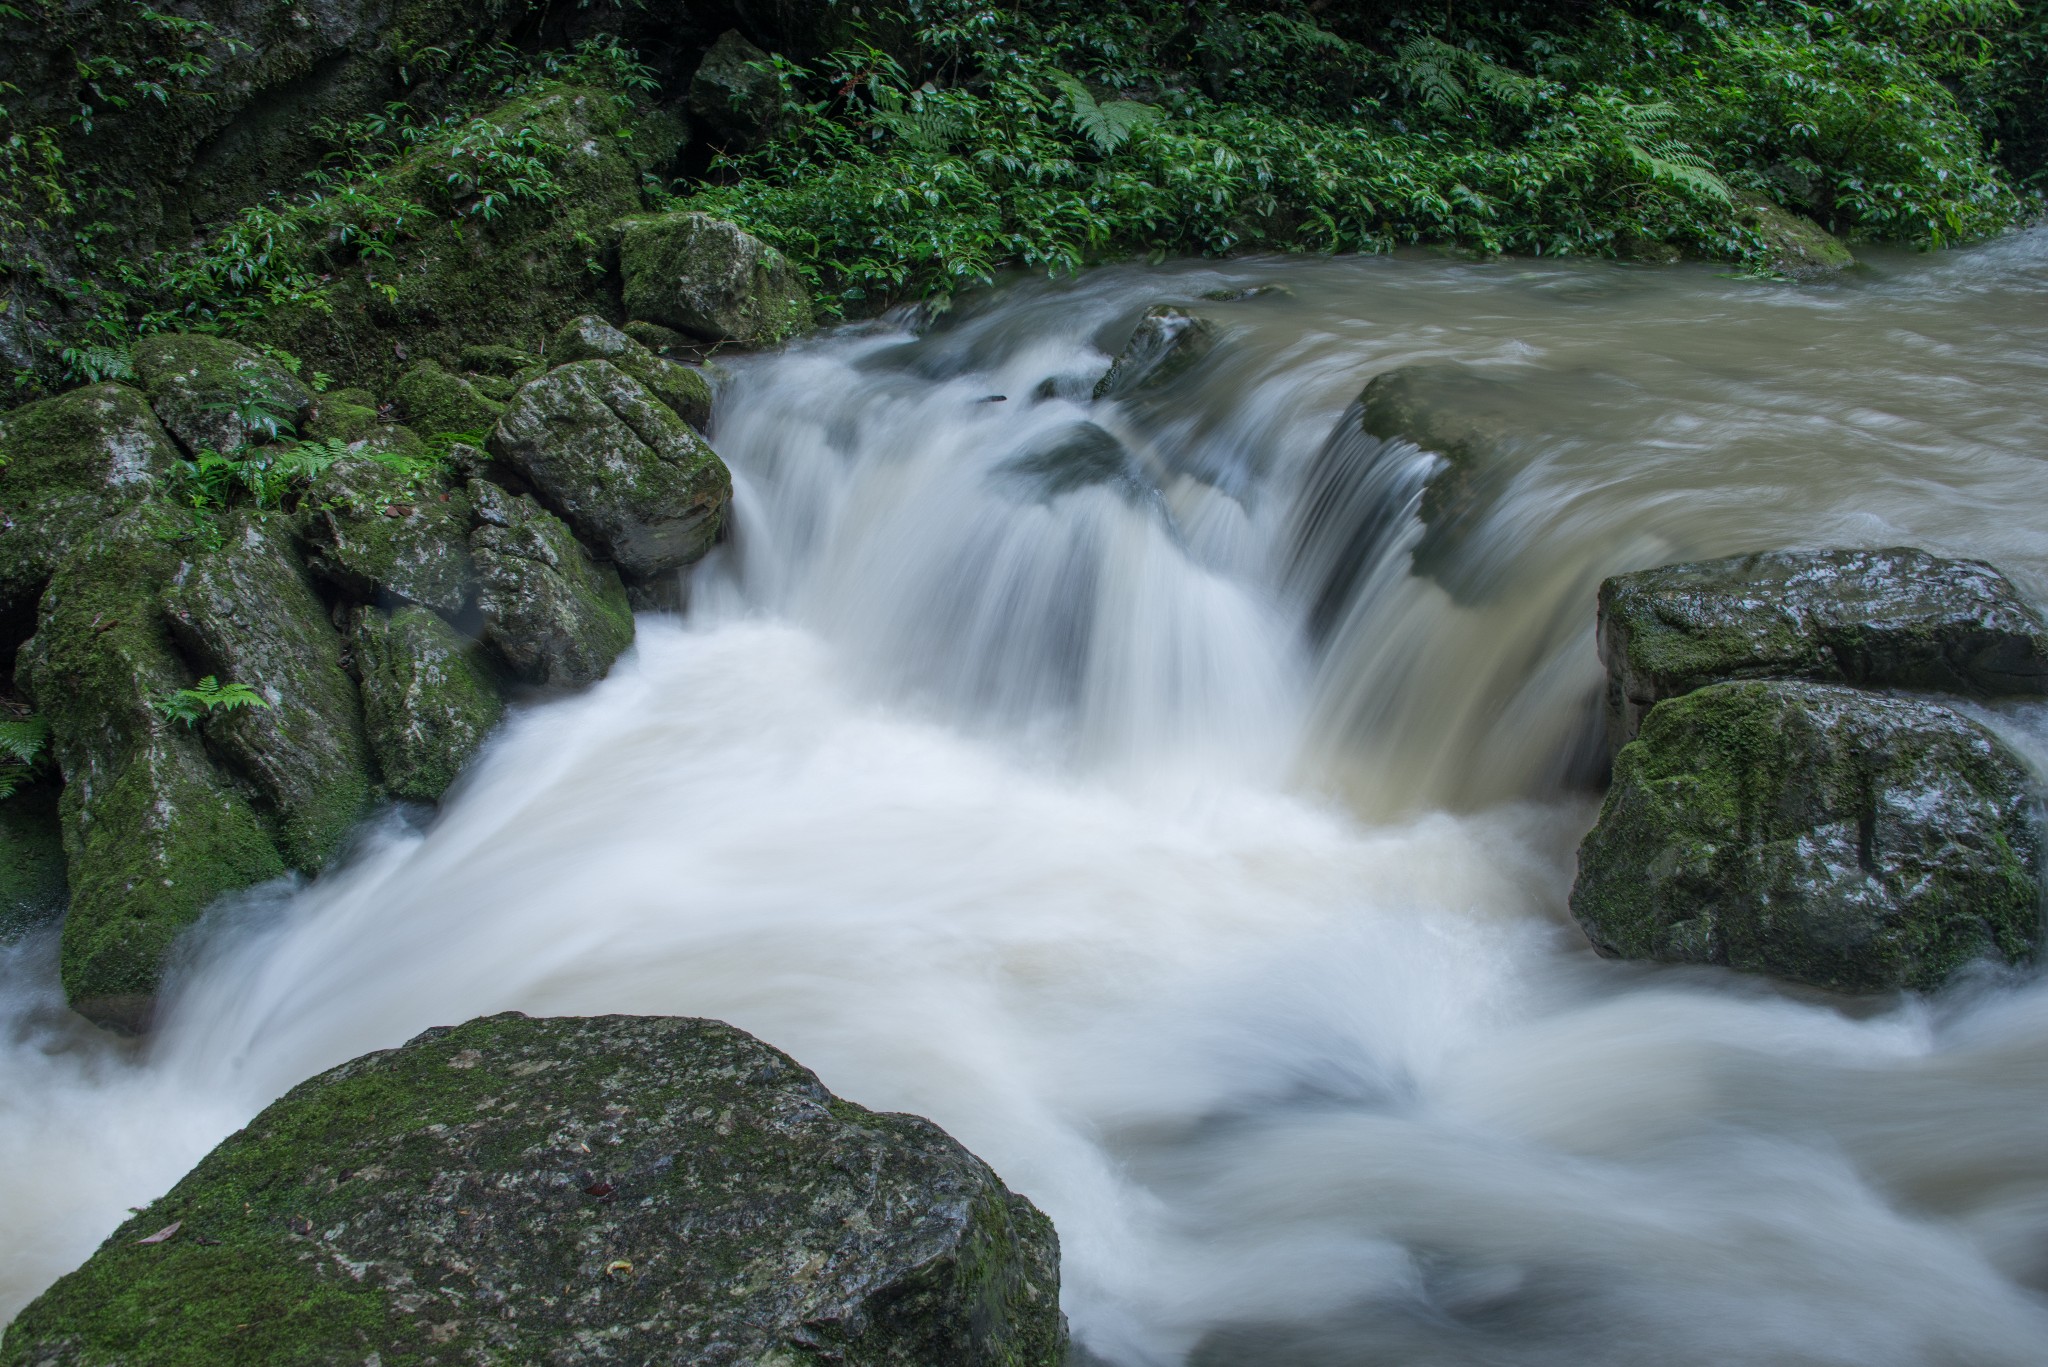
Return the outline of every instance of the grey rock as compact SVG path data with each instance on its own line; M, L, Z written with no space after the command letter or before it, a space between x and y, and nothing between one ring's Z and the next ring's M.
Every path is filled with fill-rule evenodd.
M1719 680L1776 677L1993 696L2048 694L2048 627L2002 574L1984 562L1943 559L1912 547L1778 552L1668 566L1609 578L1599 589L1599 640L1608 675L1610 735L1617 745L1634 735L1644 713L1657 702Z
M1764 242L1772 270L1785 277L1804 282L1831 278L1856 265L1855 258L1844 244L1812 220L1788 211L1760 194L1740 194L1734 215L1738 224Z
M230 453L292 433L313 413L313 394L285 368L257 351L222 338L192 334L159 334L138 339L132 350L133 368L160 421L190 453L206 449Z
M593 316L583 316L566 325L550 343L550 356L557 364L585 360L606 360L634 379L700 432L708 424L713 398L709 383L700 370L664 358L631 336Z
M407 606L389 614L375 607L360 610L351 636L367 732L388 792L399 799L436 803L479 751L505 710L490 663L478 642L466 638L425 607Z
M482 582L477 604L483 620L483 638L515 676L539 686L580 687L601 679L634 637L633 621L623 585L612 567L592 563L567 526L528 497L511 495L496 486L477 481L472 487L479 523L471 535L471 550Z
M711 341L758 347L774 345L813 326L809 294L800 275L779 251L731 223L702 213L681 212L625 219L618 225L624 302L631 316L675 328Z
M1755 681L1714 684L1654 706L1636 739L1621 750L1599 820L1581 847L1570 909L1598 950L1607 955L1730 966L1838 990L1933 989L1974 958L2022 962L2033 950L2041 925L2041 818L2026 765L1986 729L1941 704L1823 684Z
M713 545L731 489L730 474L714 452L680 417L624 371L606 360L587 360L560 366L520 389L492 435L491 452L529 480L540 497L633 579L642 580L694 563Z
M13 1367L158 1360L169 1346L223 1367L279 1362L467 1362L748 1367L828 1361L852 1366L1058 1367L1064 1350L1055 1234L1044 1216L936 1126L916 1116L875 1113L832 1096L807 1069L737 1029L711 1020L633 1017L534 1019L507 1013L425 1033L400 1049L366 1055L300 1085L215 1149L167 1195L115 1232L91 1259L20 1312L0 1360ZM176 1222L176 1235L154 1245L143 1238Z
M706 126L713 144L731 152L749 151L771 137L782 122L780 85L772 70L765 69L770 56L735 31L726 31L708 49L689 83L687 103L691 116Z
M200 672L248 685L270 705L212 712L202 725L209 744L252 784L278 820L280 850L296 869L318 871L338 853L369 805L375 778L354 684L342 667L343 643L311 586L305 569L281 521L242 516L229 522L219 546L192 552L173 572L163 600L173 634Z
M439 477L415 477L366 456L351 456L332 464L306 495L308 554L315 573L357 601L382 605L421 604L451 617L460 615L474 598L479 575L467 544L473 520L469 493Z
M1093 398L1126 398L1160 388L1191 369L1214 349L1218 332L1209 321L1175 306L1161 305L1148 308L1118 356L1093 389Z
M1045 500L1086 487L1104 486L1135 502L1158 496L1139 462L1118 438L1095 423L1083 422L1061 430L997 467L997 474L1033 500Z

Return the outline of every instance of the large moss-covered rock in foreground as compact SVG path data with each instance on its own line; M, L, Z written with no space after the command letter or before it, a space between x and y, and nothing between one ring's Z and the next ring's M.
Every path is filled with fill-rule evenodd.
M1162 304L1147 310L1108 370L1096 384L1092 397L1125 399L1162 387L1191 369L1214 349L1218 332L1212 323L1183 309Z
M1944 559L1908 546L1883 549L1778 552L1668 566L1610 578L1599 589L1599 640L1608 675L1610 733L1617 745L1634 735L1644 713L1659 701L1716 681L1776 677L1995 696L2048 694L2048 627L1999 571L1984 562Z
M1597 949L1607 955L1729 966L1845 991L1936 987L1973 958L2020 961L2032 953L2041 924L2041 835L2029 771L1985 728L1940 704L1822 684L1759 681L1717 684L1658 704L1615 762L1613 787L1582 849L1570 907Z
M645 344L591 315L572 320L556 336L550 346L550 357L558 364L584 360L606 360L641 384L694 428L702 430L708 422L713 400L710 385L701 372L658 355ZM643 331L654 325L639 325Z
M731 476L721 460L684 421L643 386L606 360L589 360L562 365L519 390L491 437L491 452L521 473L579 534L606 553L627 576L640 581L691 564L711 548L731 492Z
M170 943L218 896L282 874L286 867L264 821L210 760L196 731L162 716L154 704L192 682L169 637L158 597L179 559L144 515L132 514L101 529L60 565L42 601L37 633L23 649L17 671L51 728L51 749L66 782L60 803L72 900L62 934L61 973L67 998L88 1019L130 1030L145 1027Z
M189 452L205 449L231 452L294 432L313 410L313 394L279 363L246 346L217 337L192 334L159 334L140 338L132 349L134 370L160 420Z
M710 340L749 346L771 346L812 327L813 320L808 293L800 276L779 251L729 222L696 212L678 212L627 219L618 226L625 307L633 317L665 325Z
M477 571L467 543L473 519L470 494L442 478L414 475L365 455L344 458L330 467L306 494L308 555L313 571L355 601L390 606L415 602L452 617L463 612L476 595Z
M0 618L29 614L62 554L124 507L144 498L171 472L179 454L139 391L118 384L98 384L25 406L0 417Z
M477 606L483 621L483 638L514 675L530 684L558 687L581 687L602 678L633 639L634 625L625 590L614 568L592 562L567 526L529 498L480 481L472 485L478 522L470 540L481 583Z
M1045 1217L936 1126L915 1116L874 1113L836 1098L795 1061L726 1024L679 1018L534 1019L504 1014L425 1034L400 1049L367 1055L300 1085L213 1151L168 1194L119 1228L84 1266L55 1284L16 1318L0 1351L4 1367L76 1367L121 1361L163 1367L284 1367L514 1363L1054 1367L1063 1359L1056 1236Z
M491 666L479 644L461 635L430 610L410 605L390 614L371 607L360 612L352 637L367 731L389 794L408 801L437 802L474 757L505 711Z
M198 672L248 685L270 705L215 712L203 722L207 741L258 791L277 823L280 850L294 868L316 872L337 854L370 804L375 778L354 683L342 667L343 643L316 595L282 519L245 516L228 520L219 545L190 552L174 572L163 602L175 637Z

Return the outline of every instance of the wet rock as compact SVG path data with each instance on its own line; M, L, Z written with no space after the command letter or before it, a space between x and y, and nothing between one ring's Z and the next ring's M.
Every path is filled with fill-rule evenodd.
M1599 589L1599 640L1608 675L1610 736L1617 745L1632 737L1650 706L1715 681L1775 677L1995 696L2048 694L2048 627L1999 571L1984 562L1943 559L1912 547L1769 553L1668 566L1609 578Z
M1740 196L1736 212L1737 223L1764 241L1773 271L1795 280L1808 281L1835 276L1856 264L1853 255L1839 240L1811 220L1788 211L1761 195L1748 194Z
M560 366L520 390L491 436L491 452L525 477L543 499L632 579L644 579L691 564L711 548L731 492L730 474L714 452L673 410L656 400L647 388L607 360L586 360Z
M629 335L593 316L584 316L567 324L550 345L550 355L558 364L583 360L606 360L638 382L700 432L708 422L713 398L709 383L699 370L665 359Z
M157 596L179 560L139 511L105 525L61 562L42 601L37 633L23 648L17 670L51 729L51 751L66 781L60 805L72 898L62 933L61 975L73 1008L101 1024L140 1030L148 1020L166 952L176 937L219 895L280 875L286 868L266 825L239 790L211 763L197 731L161 716L155 704L193 681L173 647Z
M1045 1217L936 1126L915 1116L875 1113L833 1097L807 1069L749 1036L717 1021L636 1017L533 1019L508 1013L425 1033L402 1048L367 1055L301 1084L214 1150L168 1194L116 1231L92 1258L20 1312L0 1360L11 1367L170 1360L248 1367L284 1362L479 1362L763 1364L945 1364L949 1367L1055 1367L1062 1359L1056 1236Z
M1062 430L997 467L997 473L1035 500L1049 499L1084 487L1105 486L1133 501L1157 495L1138 462L1119 439L1095 423L1082 422Z
M280 364L253 349L221 338L191 334L161 334L139 338L131 351L134 371L162 423L190 453L206 449L230 453L295 432L313 409L313 394Z
M1212 323L1177 307L1162 305L1148 309L1110 368L1095 385L1092 397L1124 399L1161 387L1197 365L1214 348L1218 334Z
M352 636L366 729L388 792L395 798L436 803L474 757L505 711L490 664L480 647L427 609L409 606L388 614L373 607L359 613Z
M690 115L706 127L712 144L730 152L748 151L772 137L782 120L782 91L767 54L735 31L726 31L707 50L689 84L687 102Z
M61 919L69 900L57 787L40 782L0 801L0 944L12 942L27 932Z
M291 866L317 872L337 854L369 806L375 778L354 684L342 667L343 642L313 590L289 535L278 521L247 517L231 520L218 547L194 551L175 569L163 599L173 634L198 672L248 685L271 705L213 712L202 724L207 743L251 783L277 821L279 849Z
M514 496L493 485L477 482L472 487L478 523L469 540L481 583L478 606L483 622L483 638L516 677L537 685L579 687L599 680L634 638L633 619L623 586L614 568L592 563L567 526L526 496Z
M470 380L447 371L429 360L404 373L392 391L407 423L415 431L433 434L462 434L478 440L489 431L503 411L504 404L483 393Z
M1571 909L1599 952L1612 956L1724 965L1839 990L1932 989L1978 956L2018 963L2032 953L2041 920L2039 818L2025 765L1984 727L1937 703L1811 682L1718 683L1653 707L1637 739L1621 750L1600 819L1581 847Z
M347 457L331 466L306 495L308 554L314 572L356 601L382 605L421 604L451 617L461 615L475 595L479 575L467 544L473 520L470 495L441 477L412 475L365 455Z
M144 500L170 473L179 454L139 392L117 384L99 384L22 407L0 417L0 618L27 618L59 559L82 537L93 532L122 507Z
M754 347L770 346L811 328L813 322L808 293L800 276L779 251L728 222L701 213L683 212L626 219L619 224L625 306L630 314L710 340Z

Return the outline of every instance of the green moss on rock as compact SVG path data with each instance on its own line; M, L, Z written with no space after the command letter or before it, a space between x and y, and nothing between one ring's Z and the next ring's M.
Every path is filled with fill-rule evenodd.
M400 1049L367 1055L302 1084L213 1151L166 1196L118 1229L94 1256L20 1313L0 1350L3 1367L76 1367L118 1361L170 1367L547 1362L586 1342L617 1362L939 1364L955 1367L1057 1367L1064 1351L1055 1235L1045 1217L933 1124L913 1116L878 1114L833 1098L806 1069L744 1033L714 1021L629 1017L541 1020L506 1014L427 1033ZM178 1231L158 1244L139 1241L175 1223Z
M429 360L416 366L400 377L393 392L408 425L417 432L484 435L495 424L505 405L481 392L472 382L459 375L450 373Z
M25 932L61 919L69 900L59 805L59 791L54 784L40 783L25 789L0 802L0 943L11 941Z
M1810 281L1835 276L1857 264L1853 255L1845 245L1814 221L1786 210L1759 194L1741 195L1735 216L1738 224L1763 242L1771 269L1793 280Z
M309 561L316 574L355 601L390 606L416 602L452 617L461 615L474 599L478 574L467 543L473 517L469 494L444 478L414 478L364 455L336 461L310 489L305 499Z
M372 607L360 613L352 638L368 732L389 794L409 801L436 802L474 758L505 709L491 665L478 643L461 635L435 614L420 607L403 607L390 615Z
M313 410L313 395L284 365L246 346L214 336L167 333L140 338L131 350L135 373L161 422L191 453L204 449L232 452L296 430Z
M63 928L61 974L68 1000L89 1019L133 1029L145 1025L170 944L220 895L279 875L286 869L268 828L243 795L211 763L196 732L162 717L152 704L192 680L172 646L158 596L176 568L177 555L155 537L152 519L137 512L106 526L64 559L42 601L36 635L23 649L16 676L27 683L51 730L51 749L65 780L61 809L72 903Z
M625 307L631 316L671 327L705 339L755 347L773 346L814 326L809 296L801 277L779 251L731 223L702 213L679 212L626 219L617 225Z
M701 371L663 358L624 332L591 315L573 320L558 333L550 347L550 358L559 364L585 360L606 360L628 375L700 432L707 426L713 399L711 387Z
M2026 766L1983 727L1936 703L1794 681L1715 684L1652 707L1637 739L1621 750L1601 816L1581 847L1571 910L1602 954L1723 965L1846 991L1936 987L1979 956L2017 963L2031 955L2041 923L2039 819Z
M335 439L350 443L361 440L383 422L376 397L364 388L345 388L316 396L312 413L302 428L302 435L320 441Z
M472 485L478 523L469 541L481 581L477 607L483 619L483 638L514 676L536 685L578 688L601 679L634 638L634 623L625 590L614 567L593 563L567 526L526 496L516 496L479 480Z

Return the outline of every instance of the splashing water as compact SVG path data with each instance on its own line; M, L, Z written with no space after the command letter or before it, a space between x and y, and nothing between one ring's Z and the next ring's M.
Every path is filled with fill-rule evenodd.
M2048 996L2037 975L1983 973L1940 997L1845 1003L1726 973L1597 961L1564 914L1574 846L1592 816L1593 586L1622 568L1785 545L1908 543L1995 560L2038 599L2048 588L2048 522L2037 514L2048 440L2048 233L1942 258L1888 261L1853 283L1809 291L1629 267L1329 259L1115 271L1001 291L921 338L880 325L742 362L720 397L715 440L736 471L737 533L697 574L687 619L643 618L638 647L599 688L521 710L431 826L377 825L343 871L219 909L180 966L153 1039L113 1045L62 1013L47 937L0 951L0 1314L10 1314L271 1098L327 1065L479 1013L678 1013L722 1017L789 1051L854 1101L932 1116L1051 1213L1063 1237L1065 1301L1084 1359L1119 1364L2038 1364L2048 1339ZM1412 572L1424 454L1398 443L1324 449L1344 407L1378 370L1440 359L1497 379L1518 413L1513 466L1433 578ZM1157 392L1091 404L1087 391L1143 307L1264 283L1286 291L1195 306L1222 329L1211 357ZM1987 713L2038 757L2048 752L2041 708Z

